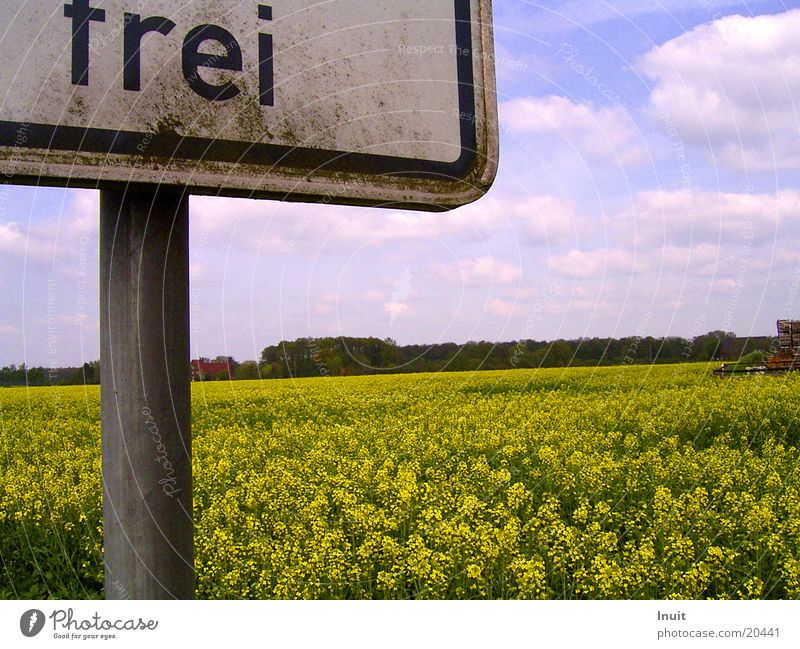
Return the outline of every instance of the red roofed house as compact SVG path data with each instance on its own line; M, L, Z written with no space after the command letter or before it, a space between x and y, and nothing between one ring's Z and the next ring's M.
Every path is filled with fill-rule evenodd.
M229 357L225 359L218 358L213 361L205 358L196 359L191 361L192 380L197 381L223 379L233 380L233 359Z

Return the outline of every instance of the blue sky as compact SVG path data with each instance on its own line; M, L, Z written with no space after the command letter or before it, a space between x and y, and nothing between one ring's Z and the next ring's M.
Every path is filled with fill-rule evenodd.
M494 1L501 139L500 173L490 193L475 204L441 215L370 209L195 197L191 200L192 355L257 358L264 346L303 336L344 335L391 337L402 343L630 335L696 335L717 329L760 335L772 333L778 317L800 317L800 111L794 101L800 94L800 19L799 3L680 0L526 2L519 0ZM98 357L97 292L97 194L90 191L0 187L0 364L75 365Z

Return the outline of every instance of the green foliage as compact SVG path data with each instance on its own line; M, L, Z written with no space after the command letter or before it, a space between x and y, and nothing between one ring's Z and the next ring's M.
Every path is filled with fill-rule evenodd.
M238 380L255 380L263 377L260 375L258 364L254 361L246 361L236 365L234 369L234 377Z
M470 341L462 345L450 343L399 346L391 339L341 337L337 338L307 338L282 342L264 349L261 356L261 378L337 376L445 371L467 371L530 368L556 368L574 366L606 366L622 364L655 364L709 361L722 357L722 347L740 351L769 347L769 338L738 339L732 334L716 331L690 339L679 338L627 337L619 339L604 338L546 341L525 340L500 343Z
M744 356L735 363L725 363L725 372L744 372L748 370L748 368L760 366L766 364L768 354L760 351L754 351Z
M73 385L94 384L99 384L100 380L98 360L90 363L85 363L81 368L54 368L34 367L30 368L23 364L19 366L11 365L0 369L0 387L27 386Z
M741 358L739 362L740 363L748 365L759 365L766 362L767 358L767 354L761 351L754 351Z
M87 385L91 384L100 385L100 372L99 361L95 361L90 363L86 363L80 368L75 369L66 380L60 382L61 385Z

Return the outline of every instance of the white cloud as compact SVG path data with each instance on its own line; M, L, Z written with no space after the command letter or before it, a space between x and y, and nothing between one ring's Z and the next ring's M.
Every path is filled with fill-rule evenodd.
M729 167L756 171L780 168L800 168L800 112L796 103L800 93L800 10L792 10L785 13L753 17L729 16L698 27L648 52L637 64L638 69L655 81L650 97L650 114L670 132L672 139L707 148L714 159Z
M512 82L519 79L520 75L529 74L532 68L537 74L550 76L554 68L552 59L547 57L535 55L531 53L521 53L505 46L502 42L495 42L494 63L498 80L502 82Z
M713 276L719 280L740 268L771 272L797 267L797 255L790 250L800 242L800 191L784 190L774 193L693 192L685 190L640 192L633 197L630 206L605 219L605 246L589 245L588 249L577 247L562 252L558 250L548 258L549 270L556 275L575 278L603 279L652 273L653 277L694 278Z
M484 256L468 260L462 260L452 264L434 264L432 268L444 281L453 284L458 284L469 287L486 286L494 284L512 284L519 281L523 275L520 267L498 261L493 256Z
M59 212L45 214L35 220L27 219L27 223L22 220L10 220L5 223L0 223L0 253L16 259L31 262L56 264L61 261L79 254L93 255L97 245L96 241L99 223L98 210L98 193L90 190L74 190L67 205ZM69 269L64 268L63 272L69 273Z
M592 221L579 215L574 202L551 196L536 196L513 203L507 211L522 225L520 229L529 241L553 245L567 241L574 241L580 230L585 235L588 229L594 228Z
M192 199L192 244L194 251L213 248L215 256L224 255L227 245L264 255L273 254L293 255L300 254L340 253L345 249L363 246L378 248L403 242L415 243L424 240L452 239L458 243L485 242L499 235L510 234L529 242L553 244L564 239L574 238L577 230L586 227L571 201L551 196L525 196L513 198L500 198L490 195L479 201L452 211L439 214L347 207L250 201L212 197L196 197Z
M386 302L383 306L385 311L392 316L395 317L408 313L410 309L409 305L405 302Z
M69 217L64 226L70 235L77 236L97 237L99 230L99 192L93 190L79 189L70 191Z
M652 256L652 264L662 270L667 270L679 274L683 272L692 276L703 276L713 274L721 264L725 264L720 247L709 244L702 244L695 246L688 247L672 246L666 246L658 253ZM726 267L726 271L731 270Z
M764 292L764 281L782 282L798 261L774 254L800 240L800 192L788 190L770 194L677 191L635 192L627 204L602 216L585 213L572 202L552 196L510 196L497 192L477 203L443 215L319 206L214 201L207 204L223 208L220 213L209 211L208 245L227 242L242 247L255 243L264 231L282 246L291 244L293 253L313 258L314 265L301 261L291 268L299 290L311 286L308 310L314 323L308 332L384 334L408 341L499 337L498 323L507 319L516 335L534 335L524 329L532 321L537 337L558 337L563 315L580 316L569 321L570 336L615 331L615 327L651 333L672 325L675 333L685 333L700 312L726 328L730 302L743 313L757 309L747 297ZM346 261L352 258L358 260L342 285L340 298L332 291ZM428 237L459 256L446 260L431 256ZM544 288L555 281L562 285L557 300ZM648 304L659 315L639 323ZM264 264L282 263L274 255L264 254ZM305 266L316 269L308 283L303 276ZM204 264L225 257L205 254ZM379 275L363 275L364 269L374 267Z
M800 226L800 191L784 190L774 194L761 194L722 192L693 192L686 190L671 191L647 191L636 194L629 207L608 220L608 229L617 241L624 241L650 249L656 245L689 246L703 243L744 245L749 241L756 245L764 243L776 244L796 235Z
M557 275L568 277L591 278L602 278L609 275L627 275L644 270L647 265L645 259L637 259L635 253L625 249L600 249L588 251L574 249L564 254L551 256L548 260L550 271Z
M638 163L647 158L637 127L627 110L620 106L606 106L596 107L590 104L579 104L560 96L516 98L505 102L500 106L501 121L513 133L529 133L553 137L568 147L573 147L588 161L598 163L609 163L625 165Z
M551 256L548 261L550 271L554 274L567 277L589 279L603 279L618 277L628 277L652 272L665 273L675 277L688 276L704 276L713 274L719 266L731 260L724 257L719 247L708 244L702 244L695 246L666 246L643 250L620 248L598 249L587 251L574 249L564 254Z

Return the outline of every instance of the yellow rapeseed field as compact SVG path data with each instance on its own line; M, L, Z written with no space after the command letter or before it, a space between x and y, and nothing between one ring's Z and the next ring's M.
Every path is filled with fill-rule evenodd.
M715 379L706 365L588 368L194 384L193 393L197 597L207 598L800 598L800 477L798 470L800 375ZM0 597L97 597L102 595L99 387L0 389Z

